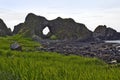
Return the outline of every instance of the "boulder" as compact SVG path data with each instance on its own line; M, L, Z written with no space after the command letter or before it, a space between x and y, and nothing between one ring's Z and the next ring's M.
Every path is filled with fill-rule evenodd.
M52 35L53 37L53 34L56 38L57 39L66 40L64 39L71 40L86 40L86 39L88 40L92 38L92 32L89 30L87 28L84 24L78 23L76 23L73 19L69 18L63 19L59 17L53 20L48 20L44 17L35 15L36 14L30 13L29 13L26 18L24 23L22 23L14 27L14 29L13 33L15 34L20 33L18 34L23 34L25 36L29 37L33 37L34 35L38 36L42 39L50 39ZM48 27L50 31L47 35L44 35L43 33L43 29L45 28Z
M11 29L9 27L8 29L5 23L4 23L2 19L0 19L0 36L7 36L8 34L8 36L12 35Z
M22 46L18 43L16 42L10 45L10 49L13 50L22 51Z

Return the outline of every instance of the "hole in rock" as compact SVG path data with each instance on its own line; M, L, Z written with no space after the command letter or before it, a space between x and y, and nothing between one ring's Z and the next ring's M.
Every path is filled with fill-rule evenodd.
M50 30L47 26L43 29L42 33L43 31L43 35L47 35L50 31Z

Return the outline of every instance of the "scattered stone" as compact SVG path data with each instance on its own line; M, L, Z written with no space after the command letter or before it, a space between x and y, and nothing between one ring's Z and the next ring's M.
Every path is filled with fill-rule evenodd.
M45 40L44 42L43 40L41 44L44 46L38 50L52 52L56 52L67 55L72 54L83 56L90 57L96 57L103 60L107 63L111 63L111 64L115 62L112 60L116 60L118 64L120 61L120 55L119 51L116 47L119 45L117 44L109 43L99 42L101 43L95 42L97 43L93 42L84 42L68 41L61 41L63 40L55 41ZM42 44L43 43L45 44Z

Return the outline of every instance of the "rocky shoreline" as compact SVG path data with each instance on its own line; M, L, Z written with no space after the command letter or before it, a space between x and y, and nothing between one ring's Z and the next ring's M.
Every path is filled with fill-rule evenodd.
M116 60L116 63L119 63L120 61L120 44L114 43L97 42L87 42L71 41L51 40L45 40L41 41L41 43L43 47L36 48L38 49L36 50L45 51L52 52L56 52L67 55L72 54L83 56L88 57L96 57L100 59L101 59L107 63L110 63L114 60Z

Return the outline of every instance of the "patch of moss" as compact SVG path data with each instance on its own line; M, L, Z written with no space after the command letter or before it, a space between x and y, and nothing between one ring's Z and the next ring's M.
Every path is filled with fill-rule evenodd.
M53 35L49 38L52 40L57 40L58 39L56 35Z

